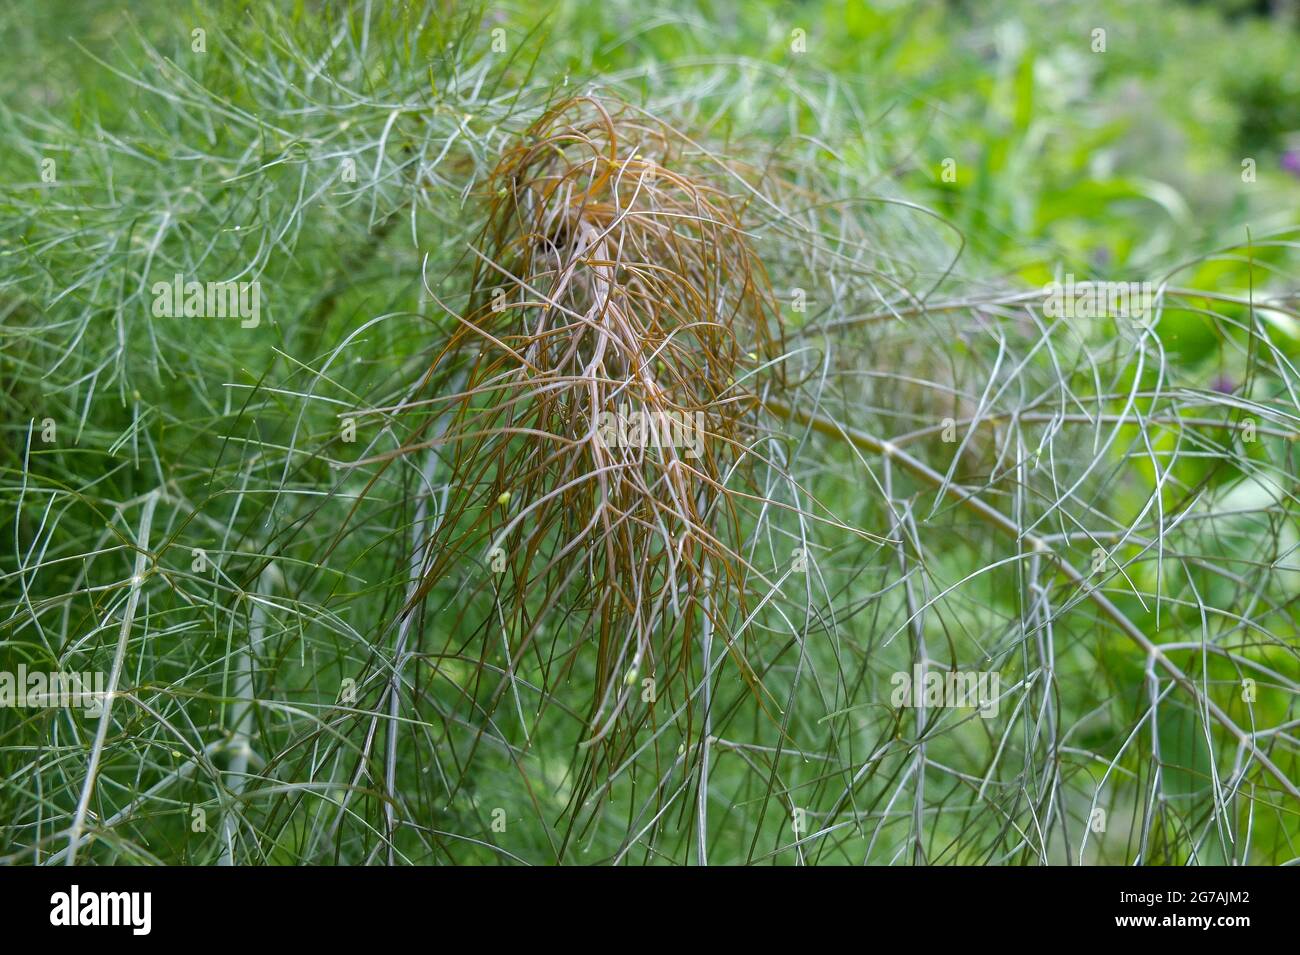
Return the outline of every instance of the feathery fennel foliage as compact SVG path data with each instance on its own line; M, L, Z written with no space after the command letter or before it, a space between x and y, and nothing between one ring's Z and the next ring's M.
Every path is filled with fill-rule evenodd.
M968 253L963 228L913 198L893 169L909 119L868 108L856 87L816 63L729 52L664 61L595 57L570 4L550 16L417 3L331 6L211 4L184 18L155 12L78 56L76 96L61 64L42 91L4 81L0 262L0 362L6 436L0 467L0 670L102 672L111 693L102 708L0 708L0 858L13 863L1284 863L1298 857L1300 799L1294 700L1297 687L1297 230L1277 222L1149 267L1154 304L1146 320L1052 316L1042 296ZM622 406L703 416L704 457L597 443L598 415ZM259 321L155 315L155 284L183 280L258 283ZM996 712L897 703L898 674L997 672ZM1206 339L1231 387L1213 387L1181 351L1190 336ZM692 15L668 12L656 29L691 34ZM7 36L46 28L13 18Z

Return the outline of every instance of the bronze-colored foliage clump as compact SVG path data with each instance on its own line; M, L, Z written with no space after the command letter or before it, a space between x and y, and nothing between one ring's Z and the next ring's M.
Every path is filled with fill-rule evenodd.
M469 304L436 360L432 381L457 381L439 440L454 476L450 501L436 531L421 598L438 582L473 565L471 591L495 593L477 633L486 648L504 628L510 668L542 667L546 689L560 687L581 658L594 662L595 680L582 734L593 770L600 758L620 759L637 726L669 714L693 720L686 694L698 683L701 639L731 650L745 679L757 686L730 634L744 621L747 571L742 544L743 513L762 501L750 478L760 405L755 396L765 357L781 352L779 317L768 278L741 224L744 203L724 190L725 167L669 127L628 107L577 96L553 107L499 161L486 188L488 220L477 247ZM659 436L686 440L665 445L634 430L643 423L654 423ZM490 713L507 687L504 680L481 706ZM655 708L642 704L646 679L654 680Z

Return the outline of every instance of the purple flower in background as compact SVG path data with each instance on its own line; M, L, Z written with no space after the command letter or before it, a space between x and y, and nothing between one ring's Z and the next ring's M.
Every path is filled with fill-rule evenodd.
M1212 390L1224 394L1233 394L1237 387L1231 378L1225 375L1220 375L1214 379L1210 386Z
M1282 169L1300 179L1300 149L1292 149L1283 153L1280 164Z

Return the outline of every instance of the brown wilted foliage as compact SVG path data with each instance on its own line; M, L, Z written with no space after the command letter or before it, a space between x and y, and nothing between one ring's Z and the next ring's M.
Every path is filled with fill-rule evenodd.
M451 498L434 535L426 577L412 605L440 581L472 561L475 588L495 591L494 608L486 620L465 620L461 635L503 630L512 669L531 655L546 675L546 690L561 686L579 655L591 655L597 676L584 715L588 770L618 764L651 709L639 704L645 679L653 679L661 705L653 710L692 719L691 688L698 685L702 627L730 650L745 680L758 687L730 633L745 619L748 567L742 553L742 512L763 500L750 475L760 407L754 391L765 357L781 353L779 318L769 280L741 225L742 204L720 188L717 163L672 129L629 108L578 96L549 109L499 162L488 184L489 219L477 247L470 302L437 358L431 380L446 381L439 367L461 368L440 443L453 476ZM651 421L703 426L703 447L610 440L608 413L636 423L648 412ZM489 714L507 689L504 681L480 703Z

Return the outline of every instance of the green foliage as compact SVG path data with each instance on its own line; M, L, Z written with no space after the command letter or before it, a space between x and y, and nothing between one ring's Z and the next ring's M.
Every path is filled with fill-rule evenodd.
M1285 863L1297 857L1297 450L1299 181L1280 160L1299 128L1294 28L1171 0L1086 3L633 3L627 0L503 6L204 2L188 7L25 2L0 13L0 43L20 53L0 75L0 388L5 436L0 465L0 667L115 673L107 717L68 707L0 708L0 859L17 863L646 863ZM781 315L781 348L729 325L745 358L725 385L747 415L735 454L754 476L729 505L740 539L713 616L697 589L670 611L641 598L636 560L619 583L620 612L679 653L644 660L632 624L605 634L590 588L606 537L566 555L561 531L538 533L511 562L512 604L470 530L501 527L532 504L502 473L551 489L535 436L502 430L482 445L440 443L452 410L509 416L506 393L465 391L480 358L499 372L517 339L467 335L492 281L519 291L481 232L515 195L488 174L561 96L586 93L662 120L690 140L683 168L744 210L732 254L752 244ZM1066 275L1153 283L1161 298L1151 321L1048 318L1041 288ZM922 661L930 669L999 672L1000 712L894 705L891 680ZM261 321L156 315L154 286L175 277L260 284ZM628 673L622 710L593 701L614 661ZM618 745L598 746L592 714L620 713ZM647 676L664 691L651 707L640 696ZM645 531L645 567L664 555Z

